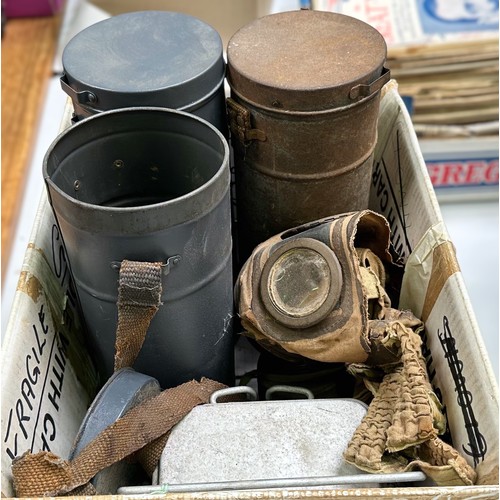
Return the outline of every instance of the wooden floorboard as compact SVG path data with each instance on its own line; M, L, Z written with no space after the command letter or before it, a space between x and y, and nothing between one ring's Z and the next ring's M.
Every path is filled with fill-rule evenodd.
M2 256L1 267L3 279L8 262L24 188L27 169L30 163L48 83L52 73L52 65L57 45L61 16L57 15L48 17L8 19L2 39L1 58L2 83L1 96L1 118L2 124L1 135L1 211L1 246Z

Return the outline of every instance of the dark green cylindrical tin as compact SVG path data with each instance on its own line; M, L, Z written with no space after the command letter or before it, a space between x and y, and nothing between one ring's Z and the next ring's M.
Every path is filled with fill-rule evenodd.
M217 31L199 19L182 13L163 11L142 11L118 15L94 24L75 35L64 48L62 59L64 74L60 81L63 89L72 99L76 121L101 111L134 106L159 106L187 111L203 118L213 124L226 135L226 124L224 98L224 87L225 65L221 38Z
M233 373L232 318L233 314L229 152L227 141L217 129L204 120L184 112L159 108L128 108L100 113L75 124L57 138L46 153L43 168L49 196L65 245L90 338L95 348L95 358L105 377L113 372L114 349L117 319L118 272L115 264L125 260L166 263L162 281L162 304L153 319L134 368L159 380L164 388L204 376L231 384Z
M386 44L380 33L367 24L348 16L327 12L303 10L265 16L240 29L229 41L227 52L228 61L227 76L231 91L228 107L231 139L235 152L236 193L240 262L244 261L256 245L275 234L300 224L334 214L367 208L374 148L376 144L380 89L389 79L389 72L384 67L386 56Z

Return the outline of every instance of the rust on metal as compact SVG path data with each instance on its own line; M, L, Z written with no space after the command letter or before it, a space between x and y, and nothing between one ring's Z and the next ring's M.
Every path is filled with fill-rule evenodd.
M237 136L240 142L244 143L248 141L255 140L266 141L266 136L263 131L252 128L251 123L250 111L229 97L227 100L227 107L230 129L232 134Z
M242 28L230 40L228 46L228 80L239 95L257 105L291 111L315 111L352 104L349 94L353 87L360 84L369 85L381 75L386 56L386 45L382 35L368 24L348 16L327 12L302 10L266 16Z
M376 143L380 90L390 76L384 65L386 57L386 44L380 33L366 23L345 15L319 11L302 10L265 16L243 27L229 40L227 76L231 91L228 110L235 165L239 258L241 265L256 245L274 234L307 222L335 214L367 208L374 148Z

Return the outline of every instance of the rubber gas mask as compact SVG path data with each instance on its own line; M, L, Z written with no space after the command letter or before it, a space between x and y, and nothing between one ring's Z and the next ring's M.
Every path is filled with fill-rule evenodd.
M306 224L279 234L260 244L254 251L241 270L236 287L236 294L242 325L250 337L275 354L285 357L297 355L324 362L365 362L373 352L370 345L369 320L377 317L378 312L391 305L386 290L386 268L395 268L389 249L389 226L385 218L370 210L333 216Z

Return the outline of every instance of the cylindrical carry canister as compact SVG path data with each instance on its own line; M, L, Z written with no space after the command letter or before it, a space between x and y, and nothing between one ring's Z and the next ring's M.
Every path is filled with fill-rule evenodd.
M43 168L49 196L65 245L90 338L95 347L96 362L106 378L112 374L117 321L118 265L124 260L164 263L161 302L134 366L136 370L156 378L163 387L174 386L187 380L204 376L229 384L234 373L232 326L233 305L232 286L229 148L222 134L206 121L187 113L159 108L128 108L100 113L75 124L56 139L46 153Z
M231 90L228 108L232 144L235 151L236 197L240 259L242 264L257 244L277 233L303 223L334 214L367 208L374 148L376 144L380 89L389 80L389 71L383 67L386 57L386 44L380 33L366 23L348 16L327 12L301 10L265 16L240 29L229 41L227 52L228 64L228 80Z
M94 24L75 35L65 47L62 57L64 74L61 80L62 89L72 98L76 121L101 111L134 106L157 106L183 110L200 116L216 126L225 136L227 127L224 99L224 86L225 66L222 41L217 31L199 19L182 13L163 11L142 11L118 15Z

